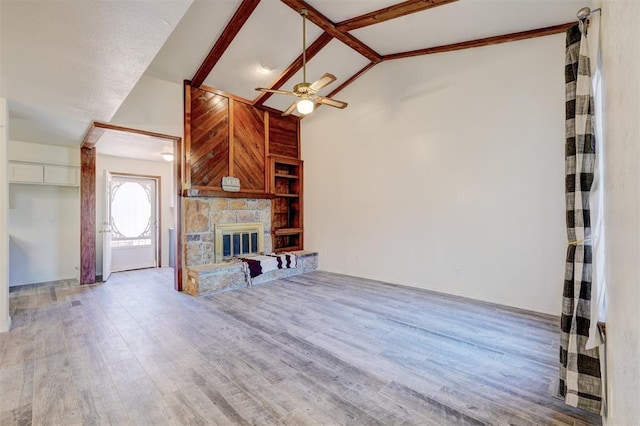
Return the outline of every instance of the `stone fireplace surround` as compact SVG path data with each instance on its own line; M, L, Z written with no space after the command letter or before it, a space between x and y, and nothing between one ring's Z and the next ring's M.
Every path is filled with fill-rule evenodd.
M264 226L264 251L269 254L272 250L272 244L270 231L271 227L271 200L267 199L223 198L195 197L186 197L185 202L185 226L186 242L185 259L187 268L204 265L210 265L215 263L214 245L216 224L243 223L261 222Z
M271 222L271 199L263 199L200 197L185 197L184 201L185 227L185 236L186 242L184 254L188 276L183 289L186 293L194 295L210 294L237 288L248 287L239 263L215 263L215 225L220 224L261 222L264 226L264 253L272 253ZM253 280L254 284L262 283L275 279L311 271L317 269L317 253L303 251L295 252L299 258L298 267L294 269L273 271Z

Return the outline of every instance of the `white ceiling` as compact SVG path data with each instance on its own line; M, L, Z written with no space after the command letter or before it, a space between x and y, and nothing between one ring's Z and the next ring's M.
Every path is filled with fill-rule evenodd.
M36 0L11 1L0 0L1 48L0 95L10 100L10 138L30 142L78 146L92 121L109 121L144 72L162 80L179 84L192 78L240 4L241 0L186 0L122 1ZM575 21L577 10L590 2L586 0L460 0L452 3L352 31L351 34L382 55L544 27ZM258 97L254 87L269 87L301 52L301 19L298 13L278 0L262 0L203 84L250 99ZM312 81L327 71L335 74L339 79L324 90L322 95L331 91L370 62L335 38L308 63L308 80ZM402 0L308 0L309 4L335 23L395 4ZM284 110L294 98L274 94L265 105ZM322 32L310 21L307 26L307 45L311 44ZM300 72L280 88L288 90L303 79ZM336 98L349 102L366 102L366 99L344 99L338 94Z
M191 0L152 1L51 1L43 0L9 1L1 0L0 5L0 35L1 45L0 96L8 98L10 113L10 138L29 142L64 145L79 145L92 120L109 121L120 106L189 7Z
M174 153L173 141L166 139L149 136L141 134L125 132L113 130L106 130L95 146L97 154L119 157L123 157L162 162L167 161L162 158L162 153ZM124 154L123 149L127 151Z

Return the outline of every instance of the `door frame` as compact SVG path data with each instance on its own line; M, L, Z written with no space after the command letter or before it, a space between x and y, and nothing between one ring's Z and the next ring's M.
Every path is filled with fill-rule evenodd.
M174 151L174 175L172 192L177 197L174 208L176 224L176 237L174 243L175 258L174 273L174 289L182 292L182 275L183 267L182 244L182 196L181 192L182 182L182 137L173 136L99 122L93 122L85 137L81 146L81 183L80 187L81 199L81 241L80 284L96 284L96 187L96 169L95 165L96 155L95 145L106 132L134 133L173 142Z

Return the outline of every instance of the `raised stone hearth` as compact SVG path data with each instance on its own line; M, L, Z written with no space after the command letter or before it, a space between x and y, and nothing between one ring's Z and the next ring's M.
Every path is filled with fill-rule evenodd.
M184 253L187 272L187 278L183 284L183 291L192 295L205 295L264 283L270 281L315 270L318 264L318 254L314 252L300 251L292 251L297 257L297 267L290 269L280 269L267 272L248 281L243 271L241 262L215 262L215 233L217 224L240 224L263 223L263 253L272 253L271 224L271 214L272 202L268 199L223 198L201 197L187 197L184 202L186 246Z
M297 258L297 267L289 269L279 269L268 272L253 278L249 284L243 271L241 262L227 262L208 265L193 266L188 269L188 277L186 281L183 285L183 291L193 296L213 294L235 289L248 287L251 285L258 285L271 281L316 270L318 265L318 253L306 251L293 251Z

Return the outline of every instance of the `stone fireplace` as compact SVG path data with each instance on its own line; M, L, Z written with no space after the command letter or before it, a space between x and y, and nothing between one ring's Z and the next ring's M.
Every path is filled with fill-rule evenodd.
M198 266L214 264L222 260L216 258L216 225L243 224L262 224L262 235L258 236L258 240L262 240L262 251L269 254L272 250L271 231L271 199L222 198L196 197L185 198L185 230L186 238L185 261L187 268Z
M216 238L222 242L218 251L225 258L224 247L225 234L229 236L231 258L234 257L233 240L235 234L240 247L244 247L243 237L247 242L248 252L253 251L253 239L258 247L258 252L272 253L271 220L272 201L267 199L188 197L184 198L185 234L186 242L184 255L188 278L183 282L183 291L194 296L212 294L235 289L244 288L287 277L316 270L318 265L318 253L299 250L292 252L296 257L296 267L291 269L277 269L248 280L241 262L226 262L216 255ZM260 250L260 239L262 246Z

